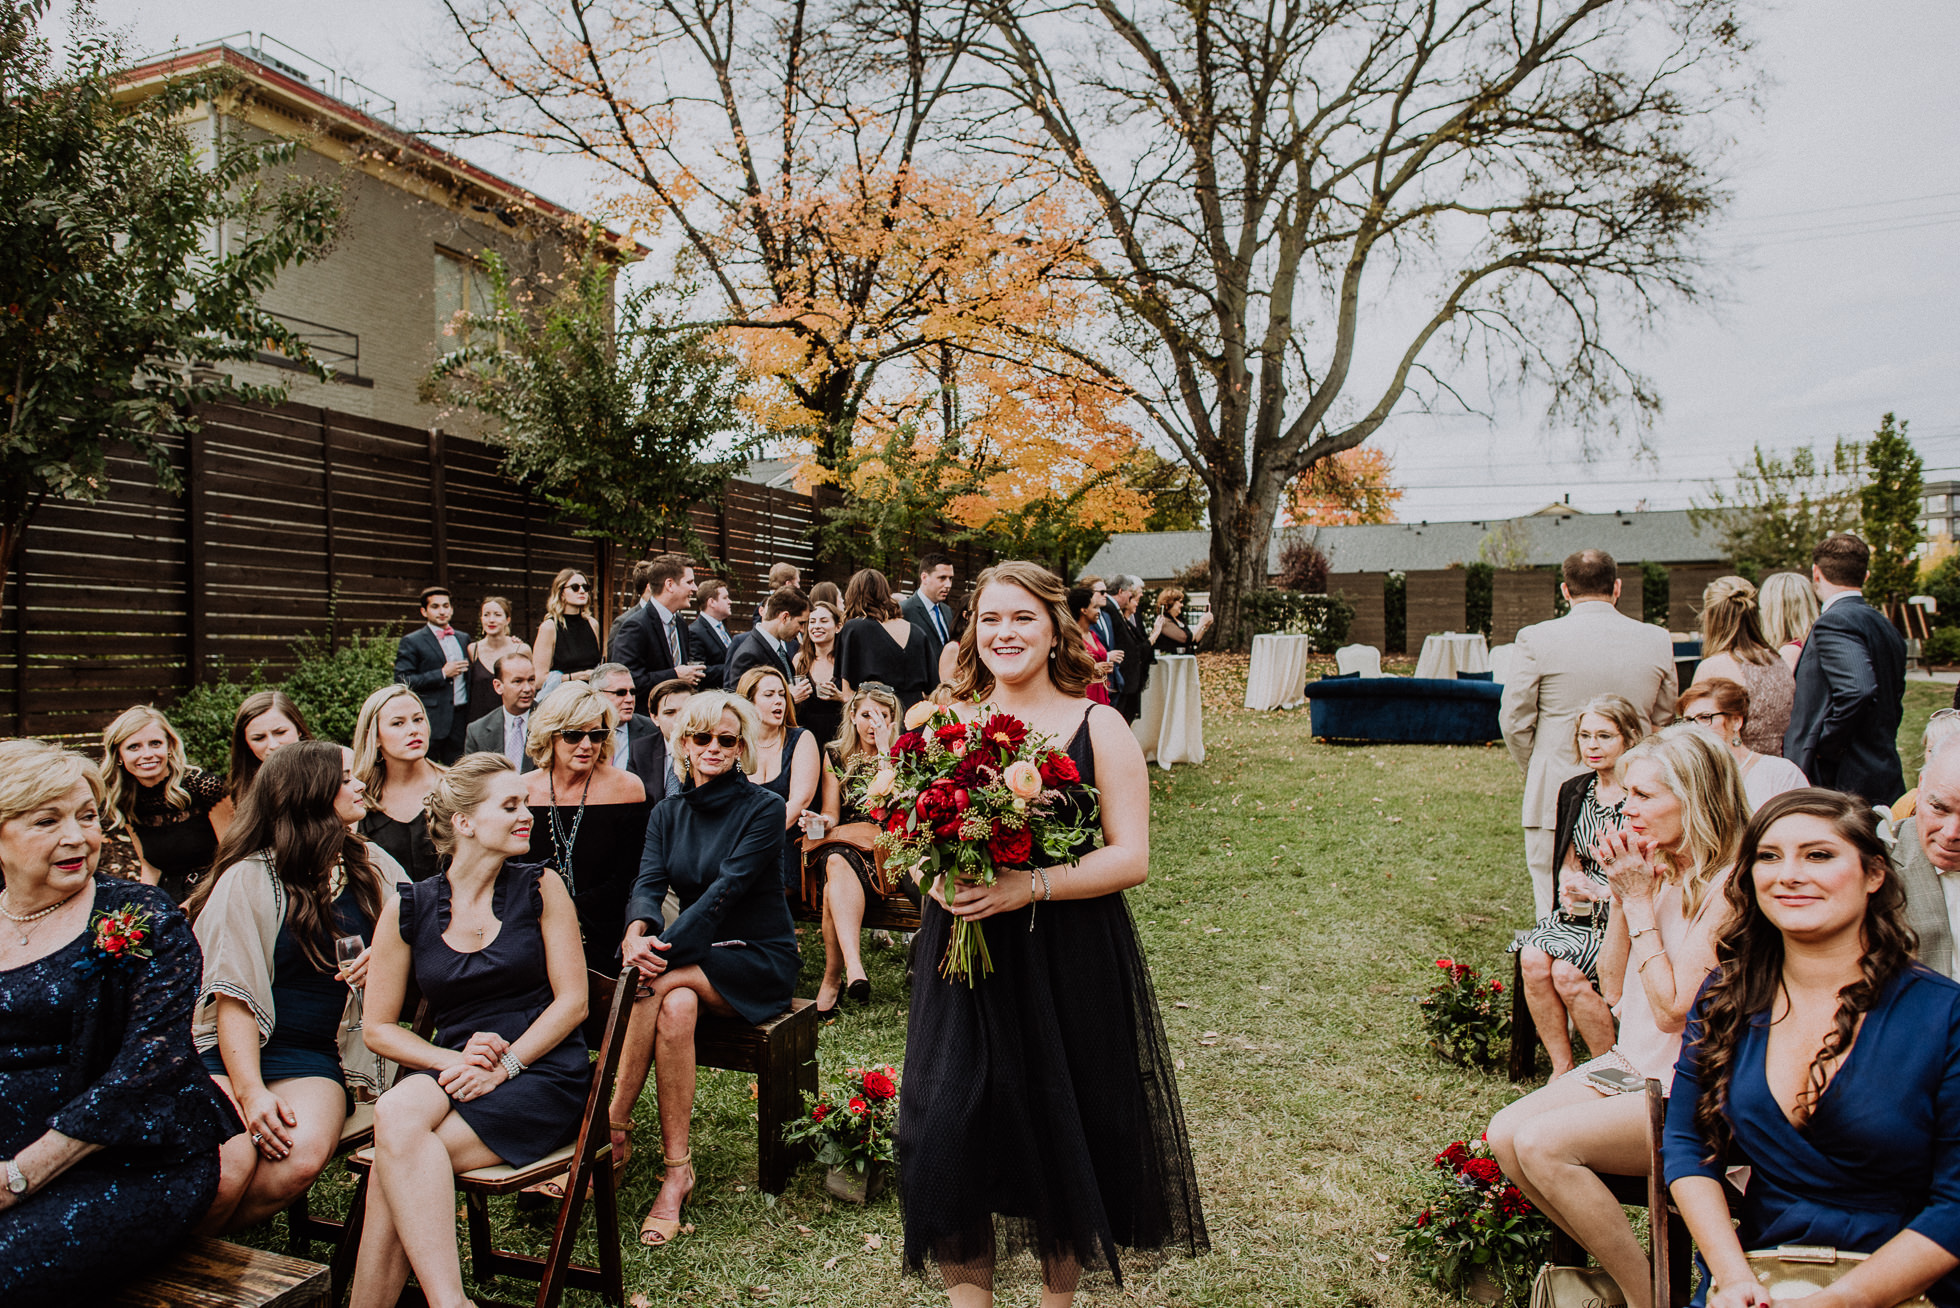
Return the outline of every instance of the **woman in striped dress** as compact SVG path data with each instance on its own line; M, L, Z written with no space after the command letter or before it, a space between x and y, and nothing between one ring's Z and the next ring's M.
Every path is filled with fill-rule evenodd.
M1575 1066L1568 1017L1593 1053L1602 1053L1614 1045L1615 1023L1609 1006L1598 992L1598 957L1608 920L1608 884L1592 853L1601 833L1621 827L1625 792L1617 780L1619 759L1645 734L1639 713L1627 699L1612 695L1594 698L1579 715L1575 727L1575 752L1587 769L1560 787L1553 865L1560 869L1561 894L1558 907L1511 947L1520 954L1523 990L1536 1027L1551 1059L1554 1079Z

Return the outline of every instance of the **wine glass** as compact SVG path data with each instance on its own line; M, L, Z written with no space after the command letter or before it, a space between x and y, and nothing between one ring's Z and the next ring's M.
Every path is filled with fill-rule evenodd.
M349 968L359 958L366 948L365 943L359 935L349 935L335 939L336 958L342 970ZM355 1016L349 1030L362 1030L362 987L352 986L356 1002Z

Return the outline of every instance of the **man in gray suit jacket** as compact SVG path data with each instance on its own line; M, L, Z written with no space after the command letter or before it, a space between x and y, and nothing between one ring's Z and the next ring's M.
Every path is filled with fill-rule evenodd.
M1960 906L1960 751L1950 740L1930 759L1921 775L1913 815L1900 824L1890 858L1905 893L1908 921L1919 938L1919 961L1949 977L1955 976L1953 915Z
M528 654L512 650L497 660L492 684L502 700L501 706L471 723L466 730L465 752L491 752L503 754L522 772L533 771L536 765L525 750L528 737L528 718L534 704L538 681L533 661Z
M1581 771L1574 738L1578 718L1587 703L1602 695L1619 695L1632 703L1651 729L1672 720L1678 685L1669 632L1624 616L1614 606L1620 594L1617 565L1603 550L1582 550L1563 561L1561 591L1571 606L1566 616L1523 628L1516 637L1514 667L1503 690L1499 720L1510 755L1527 771L1522 816L1537 918L1550 914L1555 894L1555 869L1551 868L1560 785Z

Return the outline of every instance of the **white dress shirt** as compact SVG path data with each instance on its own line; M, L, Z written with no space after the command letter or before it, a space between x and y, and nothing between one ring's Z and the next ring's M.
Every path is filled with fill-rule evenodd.
M443 628L429 624L430 632L435 635L447 662L465 659L463 647L452 631L445 636ZM466 669L452 678L453 704L460 706L468 702L468 675Z
M657 599L649 598L648 604L655 616L663 625L669 655L676 660L676 666L680 662L682 650L677 631L677 616L668 610Z

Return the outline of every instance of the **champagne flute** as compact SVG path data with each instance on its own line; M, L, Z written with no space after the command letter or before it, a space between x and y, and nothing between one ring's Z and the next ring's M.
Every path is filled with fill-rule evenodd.
M349 935L335 939L336 958L343 971L357 961L367 947L359 935ZM349 1030L362 1030L362 1005L363 1001L362 986L352 986L356 1003L355 1016Z

